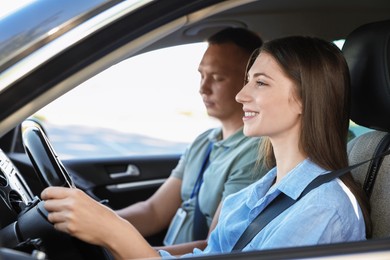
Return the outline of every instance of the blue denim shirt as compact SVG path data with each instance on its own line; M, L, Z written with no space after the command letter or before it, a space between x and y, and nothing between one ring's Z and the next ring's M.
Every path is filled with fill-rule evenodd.
M361 240L365 240L365 225L361 210L354 196L350 191L339 179L335 179L313 190L270 222L264 229L257 234L254 238L243 250L244 251L311 245ZM211 234L208 241L208 245L204 251L195 249L192 255L214 254L231 252L233 247L246 228L257 215L281 192L294 199L298 198L307 185L315 178L327 172L307 158L291 171L277 184L272 186L274 180L276 176L276 168L269 171L263 178L246 188L227 197L223 205L217 227ZM159 251L162 257L171 257L166 251Z

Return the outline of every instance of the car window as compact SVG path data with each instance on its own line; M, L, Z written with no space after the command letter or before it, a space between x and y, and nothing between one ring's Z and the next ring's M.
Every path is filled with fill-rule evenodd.
M198 64L206 47L206 43L198 43L162 49L139 55L119 63L87 81L37 112L34 116L41 121L56 151L61 158L114 157L132 155L146 155L177 154L182 153L197 135L209 128L217 126L218 122L208 116L198 91L200 79L198 71Z

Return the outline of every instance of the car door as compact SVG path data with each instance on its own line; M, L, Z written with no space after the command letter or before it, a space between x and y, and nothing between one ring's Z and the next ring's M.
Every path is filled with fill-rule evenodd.
M200 122L204 119L209 120L204 112L180 107L184 104L191 105L195 102L182 97L177 91L180 86L186 95L197 102L196 107L203 107L197 91L198 79L189 78L175 68L171 68L170 82L163 83L158 72L167 67L166 60L142 61L131 68L127 66L120 72L122 79L112 75L107 76L108 80L103 80L100 74L89 80L90 86L78 86L63 96L68 101L56 100L32 115L30 119L39 123L46 133L54 149L77 186L93 197L104 202L114 210L149 198L169 176L188 144L199 134L211 126ZM73 82L83 82L89 75L89 66L97 66L99 71L107 67L101 74L106 74L127 60L121 57L107 63L94 61L142 34L156 29L155 33L164 35L166 28L159 32L158 26L187 14L181 1L150 2L150 11L135 12L127 19L117 20L111 24L110 11L105 13L102 6L95 11L103 13L99 32L91 33L91 29L86 31L86 35L72 35L78 44L68 42L64 50L38 45L32 47L56 52L38 56L50 60L23 78L19 89L29 97L25 98L12 90L4 94L2 116L11 111L16 111L30 101L29 111L33 111L41 105L33 99L51 87L52 83L67 79L69 75L79 75L79 79L69 81L55 90L64 93L74 87ZM24 151L22 133L23 124L19 124L0 138L1 147L15 164L35 196L39 196L44 187L37 176L32 163ZM73 21L61 33L90 18L91 12ZM194 5L188 2L189 10L196 10L209 1L190 1L201 3ZM181 18L168 27L181 27L185 19ZM162 11L165 7L167 11L160 18L156 18L156 10ZM129 1L119 4L131 11L132 5ZM187 70L197 75L197 61L195 65ZM148 92L147 100L134 89ZM192 52L187 52L187 57L202 58ZM177 62L178 68L184 69L183 62ZM153 63L162 68L150 69ZM67 37L55 36L60 38L54 45ZM185 76L185 83L177 75ZM53 25L54 33L60 28ZM61 88L65 85L71 86L66 90ZM130 81L142 75L138 81ZM146 65L146 69L141 69L140 65ZM106 14L110 19L103 19ZM140 55L131 58L139 59ZM112 4L107 3L107 9ZM156 131L160 136L155 136Z

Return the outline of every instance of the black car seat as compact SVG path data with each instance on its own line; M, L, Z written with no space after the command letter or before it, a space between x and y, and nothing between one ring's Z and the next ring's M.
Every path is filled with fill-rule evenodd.
M390 100L390 20L367 24L360 27L351 33L347 38L343 47L343 52L347 61L350 71L352 87L351 92L351 120L359 125L367 127L374 130L355 138L348 143L348 150L349 160L351 165L365 160L372 157L381 150L388 150L390 142ZM390 156L386 156L383 160L376 160L359 167L352 171L354 177L364 188L370 198L371 208L371 216L373 224L373 238L390 237Z

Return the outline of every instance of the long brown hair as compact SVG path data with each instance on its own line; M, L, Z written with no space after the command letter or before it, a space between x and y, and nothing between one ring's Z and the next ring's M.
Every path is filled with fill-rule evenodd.
M329 171L348 167L348 157L346 148L348 135L350 99L350 80L348 66L341 51L332 43L313 37L293 36L264 43L258 52L253 54L255 58L261 52L265 52L273 56L288 77L295 82L296 87L295 96L302 104L301 131L299 149L315 163ZM356 197L364 215L366 226L366 236L371 237L371 225L368 200L360 187L354 181L350 172L340 178ZM263 161L267 167L274 167L276 163L271 143L268 138L264 138L260 148Z

